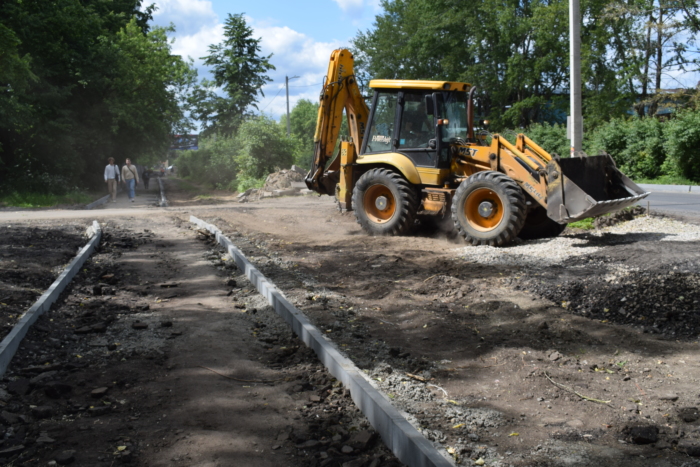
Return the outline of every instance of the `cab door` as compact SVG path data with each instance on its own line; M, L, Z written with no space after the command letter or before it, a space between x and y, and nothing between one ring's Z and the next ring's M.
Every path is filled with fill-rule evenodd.
M396 151L407 156L418 167L437 168L437 147L434 100L431 92L423 91L401 91L398 96L398 134L396 142Z

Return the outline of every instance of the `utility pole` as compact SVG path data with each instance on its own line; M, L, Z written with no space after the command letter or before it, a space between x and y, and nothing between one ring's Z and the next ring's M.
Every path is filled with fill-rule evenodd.
M291 132L290 125L290 121L289 98L289 81L300 77L296 76L291 77L285 76L286 94L286 107L287 113L286 111L287 127L287 136L289 137Z
M580 37L581 17L579 0L569 0L570 38L570 105L569 134L571 142L571 155L576 151L582 151L583 128L582 109L582 89L581 76L580 53Z

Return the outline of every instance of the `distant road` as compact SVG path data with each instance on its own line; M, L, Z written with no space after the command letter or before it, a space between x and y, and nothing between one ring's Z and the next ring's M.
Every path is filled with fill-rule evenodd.
M671 187L663 185L639 185L646 191L651 191L650 195L638 204L646 208L648 203L651 210L663 213L685 215L696 217L700 217L700 188L695 186L691 187L690 193L688 193L688 186L683 186Z

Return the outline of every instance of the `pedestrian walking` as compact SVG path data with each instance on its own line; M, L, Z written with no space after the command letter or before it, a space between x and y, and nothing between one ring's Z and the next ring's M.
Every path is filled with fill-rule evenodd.
M116 201L117 188L119 180L119 168L115 165L113 157L108 157L108 164L105 168L104 175L105 181L107 185L108 192L111 196L112 203L115 203Z
M131 202L134 203L135 193L135 187L139 181L137 168L131 164L131 160L127 157L126 163L122 168L121 174L123 183L127 186L128 190L128 196Z
M151 170L147 168L148 169L144 170L142 178L143 178L144 186L144 187L147 191L149 188L149 183L151 176Z

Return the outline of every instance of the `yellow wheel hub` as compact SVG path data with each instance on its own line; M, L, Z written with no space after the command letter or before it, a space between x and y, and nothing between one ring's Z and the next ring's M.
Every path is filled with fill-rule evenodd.
M489 231L498 226L502 220L504 216L503 204L499 196L493 191L487 188L479 188L472 192L468 195L464 205L464 214L467 221L474 229L485 232Z
M396 202L394 196L389 188L384 185L379 184L369 187L365 192L363 202L365 212L368 218L373 222L381 224L390 220L393 216L396 210Z

